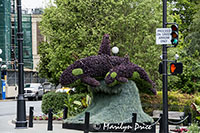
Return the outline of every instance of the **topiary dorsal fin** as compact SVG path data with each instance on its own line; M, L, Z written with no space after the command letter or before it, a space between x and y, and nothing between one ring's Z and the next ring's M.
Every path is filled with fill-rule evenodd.
M103 37L101 45L99 49L98 55L103 55L103 54L111 56L111 51L110 44L109 35L107 34L106 33Z

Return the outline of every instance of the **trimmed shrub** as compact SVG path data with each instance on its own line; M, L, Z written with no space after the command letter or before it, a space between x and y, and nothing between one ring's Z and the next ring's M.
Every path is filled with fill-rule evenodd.
M195 95L191 95L183 93L181 93L178 91L169 91L168 94L168 98L169 110L172 111L185 111L185 109L184 107L186 106L190 108L190 106L193 102L197 104L199 104L200 102L199 96L197 94ZM141 92L140 96L144 111L149 114L151 115L152 111L155 110L161 110L162 108L162 100L163 102L162 96L162 92L158 90L157 95L150 95L142 93Z
M43 97L42 102L42 112L45 114L47 114L50 108L54 110L52 111L55 113L57 113L64 108L65 101L67 98L68 94L59 92L55 93L57 92L48 92L50 93L46 93Z
M153 114L153 110L160 110L162 109L161 105L162 107L161 103L162 99L160 95L159 94L157 95L151 95L144 93L140 93L140 97L142 105L144 112L152 116Z

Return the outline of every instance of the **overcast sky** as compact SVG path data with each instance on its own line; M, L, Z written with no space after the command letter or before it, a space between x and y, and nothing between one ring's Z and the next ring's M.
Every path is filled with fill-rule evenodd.
M45 4L46 6L49 2L50 1L54 1L52 0L21 0L22 4L22 8L24 9L27 8L31 9L30 8L32 9L33 8L45 8Z

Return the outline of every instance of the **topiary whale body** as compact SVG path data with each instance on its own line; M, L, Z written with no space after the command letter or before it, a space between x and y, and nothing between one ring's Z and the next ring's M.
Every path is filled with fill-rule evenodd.
M128 82L128 78L134 77L136 74L136 72L139 73L140 77L141 78L148 82L152 85L151 91L155 94L156 94L156 90L154 88L153 90L154 84L149 78L147 74L144 69L143 69L137 65L130 62L128 58L126 57L111 56L109 34L104 34L103 39L97 56L90 56L76 61L71 65L64 70L60 78L60 82L62 86L65 86L70 84L74 82L79 79L83 82L93 87L96 87L100 85L100 82L94 78L101 77L105 77L105 82L109 85L110 85L117 81L122 82Z
M155 85L149 78L147 74L144 69L135 64L131 63L128 59L129 58L119 65L112 68L106 75L105 80L106 84L113 86L114 85L118 82L115 81L124 82L122 83L127 82L128 82L128 79L136 80L137 77L139 77L145 81L146 81L151 84L153 88L150 88L151 91L155 94L156 94L156 90L154 89Z

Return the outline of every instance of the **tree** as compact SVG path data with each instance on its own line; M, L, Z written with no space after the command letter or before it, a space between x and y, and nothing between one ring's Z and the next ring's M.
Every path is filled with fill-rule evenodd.
M92 55L96 55L101 42L102 36L106 33L110 34L111 40L111 46L118 46L120 50L119 56L123 56L128 53L132 62L141 66L147 71L153 80L157 80L159 78L157 70L161 47L155 45L155 32L156 28L161 27L162 21L162 12L161 3L156 0L110 0L106 1L100 0L56 0L55 2L56 6L52 6L46 9L45 8L40 27L43 35L46 36L48 41L40 44L39 51L40 56L39 71L40 76L48 78L51 82L57 83L63 70L77 59Z
M200 45L199 47L200 41L200 28L199 30L200 24L200 9L193 17L193 24L192 22L189 28L190 33L188 35L186 38L186 42L190 43L189 44L188 48L187 49L187 53L190 55L196 54L194 53L196 52L200 53ZM200 4L199 5L200 7Z
M200 74L199 76L200 70L200 62L199 64L200 56L199 58L200 52L200 45L199 47L200 41L200 28L199 30L200 24L200 10L198 10L198 12L193 16L193 20L190 25L188 34L185 39L187 41L183 42L185 43L184 48L181 52L180 50L179 52L181 59L180 59L184 66L183 67L183 73L176 78L173 78L172 82L169 84L170 88L176 89L180 89L183 92L191 93L200 92Z
M190 26L191 22L192 24L194 13L195 15L199 8L197 5L199 4L199 1L195 0L169 0L169 3L170 1L173 6L174 4L174 8L171 12L171 14L175 15L179 15L181 20L181 25L179 27L181 33L183 33L183 36L184 38L188 35L189 31L189 24Z

